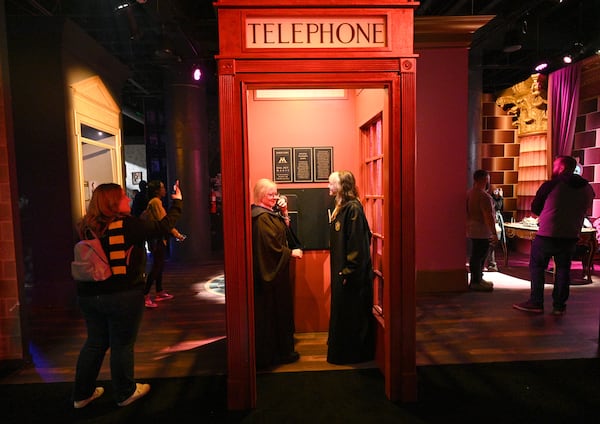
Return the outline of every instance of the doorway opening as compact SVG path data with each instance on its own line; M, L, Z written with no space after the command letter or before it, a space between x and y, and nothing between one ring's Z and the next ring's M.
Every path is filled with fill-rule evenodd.
M290 206L294 214L294 228L304 246L302 259L294 260L293 271L295 346L301 357L297 363L279 365L267 371L272 372L305 371L352 368L377 368L375 361L347 366L327 364L327 341L330 298L329 239L328 209L332 210L333 200L328 194L328 175L335 170L350 170L355 176L360 195L373 235L371 251L375 274L373 310L378 322L383 326L383 290L384 272L383 265L385 208L383 178L385 157L383 148L389 137L388 89L384 86L370 87L349 84L348 86L286 87L251 86L246 93L246 118L248 157L248 198L252 199L251 193L255 182L261 178L271 178L277 185L279 191L294 199ZM282 157L289 160L289 167L277 168Z

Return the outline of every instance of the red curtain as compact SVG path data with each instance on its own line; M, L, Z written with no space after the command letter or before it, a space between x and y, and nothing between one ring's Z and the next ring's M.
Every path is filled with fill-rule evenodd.
M581 67L579 62L556 71L550 75L549 84L551 104L552 148L553 157L560 155L571 155L573 148L573 143L578 107L581 73Z

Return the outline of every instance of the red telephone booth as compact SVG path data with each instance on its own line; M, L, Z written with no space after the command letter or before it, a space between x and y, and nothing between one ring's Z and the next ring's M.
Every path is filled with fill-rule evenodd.
M418 4L407 0L350 1L338 0L220 0L215 3L218 13L220 51L218 57L222 170L222 194L227 312L228 370L228 404L230 409L254 408L256 401L256 374L254 362L254 346L251 233L251 188L257 178L267 177L275 180L281 189L314 194L326 188L328 171L348 168L355 174L373 234L372 257L376 274L373 311L378 323L377 363L385 378L386 394L390 400L411 401L416 399L414 210L416 58L413 52L413 13ZM327 321L328 305L327 247L316 237L313 247L297 266L295 317L297 326L320 332ZM274 161L282 156L291 158L291 168L276 169ZM321 234L318 223L313 234Z

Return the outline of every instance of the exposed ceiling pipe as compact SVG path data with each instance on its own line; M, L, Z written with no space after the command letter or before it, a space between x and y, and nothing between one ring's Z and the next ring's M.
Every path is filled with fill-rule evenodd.
M123 106L121 111L123 115L124 115L141 124L145 124L143 117L140 117L138 113L135 111L126 106Z
M52 16L52 13L46 9L46 8L41 5L35 0L27 0L29 4L30 4L40 12L44 15L48 16Z
M131 78L129 78L128 81L131 84L139 90L145 95L149 96L150 94L150 92L143 87L141 85Z

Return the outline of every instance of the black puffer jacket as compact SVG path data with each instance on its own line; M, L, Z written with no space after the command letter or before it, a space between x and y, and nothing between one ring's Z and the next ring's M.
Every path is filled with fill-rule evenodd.
M556 238L578 238L586 212L591 208L595 193L588 181L576 174L562 174L542 184L538 190L531 206L531 211L539 216L539 227L537 235Z

